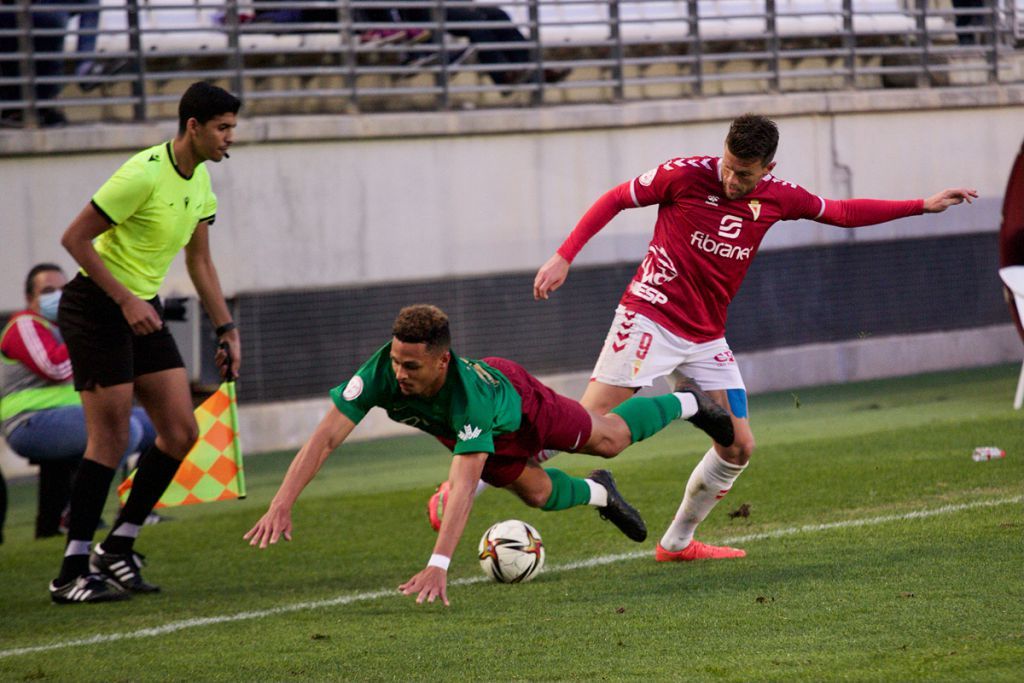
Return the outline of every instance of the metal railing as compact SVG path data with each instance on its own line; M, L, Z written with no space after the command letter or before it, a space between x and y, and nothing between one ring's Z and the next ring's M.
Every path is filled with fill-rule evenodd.
M1022 0L990 0L980 9L931 0L509 0L499 3L464 0L228 0L100 0L59 3L4 0L0 7L0 96L6 126L45 126L74 121L169 119L185 83L202 78L218 82L244 97L247 114L317 113L505 107L814 90L942 86L1024 81L1021 44Z

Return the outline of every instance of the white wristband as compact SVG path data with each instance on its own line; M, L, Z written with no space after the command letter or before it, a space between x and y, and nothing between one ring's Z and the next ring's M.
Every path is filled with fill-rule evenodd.
M450 557L435 553L431 555L428 565L429 566L437 567L447 571L451 561Z

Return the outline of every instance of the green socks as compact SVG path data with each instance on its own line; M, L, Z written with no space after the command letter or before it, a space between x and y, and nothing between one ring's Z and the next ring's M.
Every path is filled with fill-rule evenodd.
M590 488L585 479L573 477L557 469L549 468L544 470L549 476L552 483L552 491L550 497L542 507L543 511L556 511L589 504L591 496Z
M657 433L682 415L682 408L679 398L672 393L654 397L632 397L611 411L623 419L631 432L632 443L636 443ZM590 504L591 490L585 479L572 477L557 469L547 467L546 471L552 481L552 493L541 509L548 511L555 511Z
M629 428L632 436L632 443L637 443L659 432L671 422L681 417L682 413L682 407L679 398L672 393L653 397L634 397L629 399L610 411L623 419Z

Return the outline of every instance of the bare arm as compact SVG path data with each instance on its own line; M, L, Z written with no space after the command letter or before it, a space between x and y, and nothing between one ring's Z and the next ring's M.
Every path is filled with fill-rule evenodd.
M112 227L106 219L90 202L73 220L62 236L61 243L79 265L83 267L91 279L120 306L123 315L130 326L134 334L141 335L152 333L162 328L163 323L156 311L151 305L134 294L110 272L93 246L91 241Z
M203 305L215 328L232 321L222 290L209 246L209 224L201 221L198 225L185 249L186 267ZM219 342L226 343L230 352L233 374L237 377L241 359L240 336L237 328L220 335ZM218 350L216 361L223 377L227 369L227 354L222 350Z
M314 432L292 461L281 485L270 504L268 510L243 538L250 541L250 545L265 548L270 544L276 544L281 536L290 542L292 529L291 510L300 493L316 475L323 463L334 449L341 445L355 427L355 423L332 405Z
M454 455L449 474L450 491L447 504L438 537L433 550L433 554L451 559L463 532L473 504L475 487L480 478L488 453L483 453ZM445 605L449 605L446 591L447 569L429 565L398 588L406 595L417 594L416 603L433 602L439 597Z

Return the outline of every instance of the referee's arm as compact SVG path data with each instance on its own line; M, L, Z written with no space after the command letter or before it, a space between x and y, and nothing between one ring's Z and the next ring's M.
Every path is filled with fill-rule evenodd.
M150 304L136 296L109 271L93 245L93 240L112 227L110 220L91 203L86 205L65 231L61 239L62 245L95 283L121 307L122 313L134 333L139 335L152 333L162 328L163 323L156 311Z
M205 221L199 223L185 249L185 254L187 270L202 303L215 328L228 327L222 334L218 335L218 341L227 344L230 355L231 371L237 378L241 360L241 352L239 331L234 327L231 315L224 297L209 245L209 223ZM217 362L224 376L227 369L228 357L223 351L218 351Z

